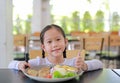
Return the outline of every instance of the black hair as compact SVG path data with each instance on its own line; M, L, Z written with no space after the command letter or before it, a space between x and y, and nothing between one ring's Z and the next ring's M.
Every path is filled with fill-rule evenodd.
M44 28L43 29L40 34L40 40L41 44L44 44L44 36L45 32L51 29L51 28L55 28L56 29L60 32L62 33L60 34L62 34L64 38L66 38L65 34L63 30L60 26L53 24L49 25L48 25ZM66 58L66 47L63 53L63 57ZM42 52L42 58L45 58L45 53L43 49Z

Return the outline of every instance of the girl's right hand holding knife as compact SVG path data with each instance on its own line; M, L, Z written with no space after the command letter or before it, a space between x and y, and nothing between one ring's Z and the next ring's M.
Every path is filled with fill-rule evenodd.
M18 69L22 71L24 71L26 68L27 67L25 66L30 67L30 64L25 61L21 61L18 65Z

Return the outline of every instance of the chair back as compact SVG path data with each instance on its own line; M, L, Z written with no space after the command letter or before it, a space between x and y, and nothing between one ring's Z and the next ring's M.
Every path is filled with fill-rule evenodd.
M118 35L110 35L109 38L109 45L112 46L120 46L120 36Z
M73 31L69 34L72 36L81 37L88 37L90 35L88 33L77 31Z
M14 35L13 42L14 42L14 46L17 46L15 47L20 46L26 46L26 39L25 35Z
M108 45L108 49L109 55L108 53L109 57L111 52L113 53L117 52L118 53L114 55L118 56L120 53L120 48L119 50L120 44L120 36L119 35L115 35L111 34L109 37Z
M79 41L75 43L70 44L72 45L71 48L72 46L72 50L76 49L77 46L77 49L82 49L83 47L83 38L85 37L89 37L89 34L84 32L78 31L73 31L70 33L71 37L76 37Z
M13 37L13 41L14 49L13 47L14 53L14 60L25 60L25 57L24 59L25 55L27 48L26 49L27 43L27 39L26 35L22 35L18 34L20 35L14 35Z
M102 51L103 48L104 38L100 37L85 37L87 38L83 38L83 49L85 49L87 51Z
M42 57L42 50L31 50L33 49L29 50L29 58L32 59L38 57ZM45 56L46 56L46 55L45 54Z
M40 32L35 32L31 35L33 36L40 37Z

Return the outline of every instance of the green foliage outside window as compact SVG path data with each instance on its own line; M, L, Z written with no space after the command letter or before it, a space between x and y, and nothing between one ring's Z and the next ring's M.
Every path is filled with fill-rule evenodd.
M71 20L70 23L71 31L78 30L80 30L80 19L79 12L78 11L74 11L72 14L71 18L69 19Z
M61 26L66 34L69 33L70 29L69 24L68 26L69 22L69 18L66 16L62 16L60 20L60 22Z
M92 29L96 32L100 32L104 31L104 12L100 10L99 9L96 13L94 22L95 26L94 24L94 29Z
M76 31L87 32L91 31L98 32L104 31L104 12L100 10L98 10L95 15L95 17L92 17L89 11L86 11L84 14L83 18L80 18L79 13L78 11L74 11L71 15L71 17L65 16L59 17L61 18L59 22L59 23L66 33L68 34L72 31ZM93 19L94 18L96 19Z
M104 12L100 10L98 10L95 15L95 17L92 17L90 13L91 12L86 11L83 16L83 18L80 18L79 12L78 11L74 11L71 15L70 17L66 16L62 16L56 19L56 16L55 15L51 15L52 19L52 23L54 23L60 25L62 27L66 34L68 34L72 31L78 31L87 32L92 31L99 32L104 31ZM26 20L22 20L18 15L16 19L16 20L13 25L14 25L13 29L13 33L14 35L17 34L30 34L31 32L31 19L32 15L28 15L28 18ZM112 17L110 29L112 31L116 31L120 30L120 17L117 12L114 12L112 15Z
M92 31L92 27L93 29L92 25L93 27L92 18L89 12L90 11L86 11L84 14L83 18L82 22L83 20L82 24L83 22L83 31L88 31L86 32Z
M110 31L116 31L120 30L120 17L118 13L117 12L113 12L112 17L112 18L111 22L112 20L111 24Z
M90 13L91 12L87 11L84 13L83 19L82 17L81 19L78 11L74 11L71 15L71 17L65 16L58 17L60 18L56 20L55 17L57 16L53 15L52 14L53 19L52 17L53 21L53 23L61 25L61 26L65 32L67 34L68 34L72 31L79 31L86 32L93 31L97 32L104 31L104 13L100 10L99 9L96 13L95 17L93 18L95 18L94 20Z
M31 33L31 17L33 16L29 15L28 15L26 20L22 20L19 16L19 14L16 18L16 19L13 24L13 35L22 34L27 34Z

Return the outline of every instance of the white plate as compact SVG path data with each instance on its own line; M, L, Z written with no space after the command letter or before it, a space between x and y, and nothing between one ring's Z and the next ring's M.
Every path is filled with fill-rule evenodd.
M34 76L29 75L25 72L23 72L26 76L30 78L38 81L49 82L60 82L69 80L74 79L82 75L83 73L83 71L81 72L76 76L64 78L42 78Z

